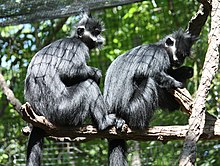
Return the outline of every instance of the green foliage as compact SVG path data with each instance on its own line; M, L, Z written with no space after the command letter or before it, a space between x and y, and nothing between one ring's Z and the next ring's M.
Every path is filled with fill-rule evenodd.
M186 1L177 0L173 1L164 1L152 0L134 4L112 8L92 13L103 20L106 29L104 33L106 40L105 46L100 50L92 51L90 65L100 68L103 73L103 77L101 87L103 90L103 83L106 70L112 61L119 55L138 45L145 43L152 43L157 41L166 35L181 27L185 29L190 19L198 8L198 4L194 0ZM69 18L57 19L34 23L15 26L1 27L0 40L0 70L3 74L10 88L14 91L15 95L22 103L24 102L23 93L23 85L27 66L33 56L39 49L57 39L69 36L78 17L71 17ZM20 132L25 123L16 112L0 90L0 164L11 165L15 156L21 156L20 158L25 159L25 153L27 138ZM94 140L87 143L74 144L74 149L69 153L60 150L60 145L55 149L51 141L46 141L46 145L50 146L51 151L45 149L44 156L50 156L57 165L64 161L68 162L70 156L73 156L74 163L77 165L93 165L95 166L106 165L107 161L107 143L103 140ZM140 142L141 161L143 165L177 165L177 160L182 148L182 142L178 141L173 141L163 145L159 142ZM209 26L205 25L199 39L194 46L191 59L190 57L185 64L194 67L194 77L189 80L187 87L193 95L198 87L207 46L207 37ZM220 143L216 141L210 143L202 142L198 144L202 150L198 154L197 161L198 165L220 165L216 158L220 154L218 145ZM180 111L170 113L166 111L157 110L150 125L162 125L187 124L188 116ZM207 110L216 115L219 115L220 101L219 95L220 87L220 74L218 73L213 81L212 88L207 99ZM133 155L136 151L133 147L133 141L129 141L129 163ZM44 163L53 162L48 158L44 157ZM22 160L16 160L18 165L25 162ZM202 145L207 144L207 146Z

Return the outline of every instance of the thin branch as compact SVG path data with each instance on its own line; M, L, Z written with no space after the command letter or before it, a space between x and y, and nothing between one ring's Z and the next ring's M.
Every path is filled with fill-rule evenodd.
M183 88L185 89L178 89L180 88L177 89L172 92L175 98L181 106L181 110L186 113L190 115L191 115L191 112L193 101L191 94L189 93L187 89Z
M22 104L21 103L14 95L13 91L9 88L1 72L0 73L0 88L1 88L3 92L6 96L8 100L14 107L19 114L21 114L21 113L20 109Z

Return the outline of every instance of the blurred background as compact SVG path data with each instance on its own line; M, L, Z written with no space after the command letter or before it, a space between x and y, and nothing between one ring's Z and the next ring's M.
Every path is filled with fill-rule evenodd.
M160 39L178 29L187 27L188 22L198 9L199 5L196 0L181 1L183 0L167 0L163 1L155 0L150 0L131 4L92 11L93 16L97 17L104 23L105 27L104 35L106 39L105 46L100 50L96 50L92 51L89 65L101 68L103 76L101 86L102 90L105 73L109 65L117 56L138 45L156 42ZM67 17L11 26L0 27L0 69L9 86L13 91L18 99L23 103L25 103L23 93L25 76L27 67L31 59L38 50L50 43L58 39L70 36L75 24L79 19L79 16L75 16ZM69 166L73 165L94 166L103 166L107 165L107 141L104 139L98 139L84 143L56 142L45 139L42 165L50 165ZM27 125L27 124L15 110L11 104L7 101L6 97L0 90L0 165L25 165L26 149L28 137L23 135L20 130ZM129 152L128 159L130 165L134 166L137 161L142 165L157 166L163 166L178 165L178 158L182 149L183 141L170 141L165 144L158 141L143 142L129 141ZM194 44L191 57L186 60L185 64L194 68L194 77L188 81L187 88L193 96L198 87L204 60L208 44L207 39L210 25L208 20L201 33L198 41ZM220 141L199 141L197 145L197 165L207 166L216 165L220 165ZM188 115L180 111L170 113L166 111L158 110L153 118L150 126L159 125L184 125L188 123ZM207 110L212 114L220 117L220 100L219 96L220 86L220 73L218 72L212 83L212 87L207 99Z

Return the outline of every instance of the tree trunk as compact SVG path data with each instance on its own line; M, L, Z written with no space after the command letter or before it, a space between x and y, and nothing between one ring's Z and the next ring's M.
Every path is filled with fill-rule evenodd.
M207 51L200 83L195 100L193 105L192 112L192 113L189 120L189 129L186 135L186 136L182 152L180 156L179 166L190 166L195 164L196 158L196 143L199 139L203 131L205 124L205 110L206 112L205 104L207 95L210 89L211 83L212 80L216 73L218 69L219 59L220 29L219 24L220 26L220 4L219 0L212 0L211 23L211 30L209 34L209 46Z

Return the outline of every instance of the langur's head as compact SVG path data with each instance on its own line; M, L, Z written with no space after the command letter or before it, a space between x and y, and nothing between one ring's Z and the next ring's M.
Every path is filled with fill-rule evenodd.
M172 34L165 37L165 44L164 42L165 48L166 48L169 55L170 60L172 68L173 67L177 67L181 66L184 62L185 58L190 55L190 51L193 43L196 39L193 36L186 32L183 32L183 30L178 30L180 31L177 31Z
M102 46L105 40L104 39L101 34L102 30L103 32L103 27L100 21L99 21L95 19L90 16L89 16L85 13L84 13L82 18L77 25L76 28L75 36L81 40L87 45L89 49L91 49Z

